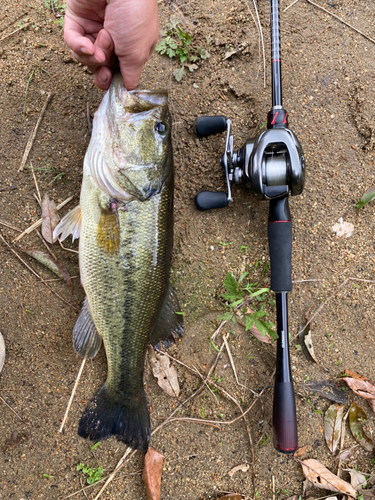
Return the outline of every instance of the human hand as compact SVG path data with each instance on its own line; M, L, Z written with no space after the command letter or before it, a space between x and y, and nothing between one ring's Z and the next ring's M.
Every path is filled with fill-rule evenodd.
M76 59L87 67L94 75L94 81L98 87L105 90L109 87L112 77L111 68L118 62L125 87L130 91L137 86L145 62L150 58L158 40L158 23L157 0L66 0L67 7L64 26L64 38Z

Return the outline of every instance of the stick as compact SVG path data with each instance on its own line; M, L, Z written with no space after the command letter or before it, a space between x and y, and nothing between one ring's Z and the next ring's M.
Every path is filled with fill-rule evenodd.
M367 39L375 44L375 40L371 38L367 35L365 34L361 31L339 17L334 14L323 7L317 4L311 0L306 0L306 2L318 8L341 22L355 31L360 34Z
M29 22L12 32L7 35L6 35L0 39L0 42L8 38L14 34L27 27L31 25L33 23Z
M40 226L42 223L43 218L41 218L24 231L11 242L15 243L19 241L26 235L30 233ZM56 207L56 210L60 210L62 208L71 201L74 197L75 196L71 196L65 200Z
M122 466L128 456L133 451L133 455L134 453L135 455L136 450L134 450L130 447L128 447L125 452L123 456L118 463L115 469L109 477L97 495L94 500L98 500L102 493L107 487L110 482L111 482L118 471Z
M37 192L37 200L40 206L42 205L42 201L38 185L34 170L31 168L32 173L33 177ZM32 163L30 163L30 164L32 168Z
M0 397L0 399L14 414L22 421L23 419L10 407L2 397Z
M283 10L283 12L285 12L291 7L299 1L300 0L294 0L290 5Z
M375 281L357 278L353 278L349 277L344 280L336 289L332 295L328 297L326 301L319 306L319 307L310 318L301 330L297 332L298 333L294 336L296 337L302 333L305 329L312 321L321 311L330 300L335 297L339 290L349 281L356 281L375 284Z
M46 110L48 104L53 94L52 93L48 93L48 95L44 105L40 113L38 120L34 129L27 143L21 162L18 172L23 170L34 142L39 126Z
M257 21L258 33L259 31L260 44L262 47L263 61L264 81L264 89L266 86L266 65L265 52L263 35L262 28L260 21L257 7L256 2L256 0L253 0L253 3L256 15ZM248 8L251 15L252 15L252 13L249 5L247 1L246 4Z
M240 384L238 378L232 355L231 353L227 339L228 334L223 336L223 340L227 351L232 368L234 373L237 384L242 387L246 389L248 388L242 384Z
M67 408L65 412L63 420L58 433L62 433L65 424L68 416L69 411L75 395L76 390L84 368L87 357L85 356L82 361L75 383L70 397ZM91 342L89 346L90 348L91 344Z
M16 231L21 232L21 230L4 221L0 221L0 225L2 225Z

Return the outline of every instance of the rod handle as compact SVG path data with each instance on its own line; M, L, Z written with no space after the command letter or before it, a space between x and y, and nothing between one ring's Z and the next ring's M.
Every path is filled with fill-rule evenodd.
M197 208L202 211L213 209L221 208L225 208L228 204L228 195L224 192L220 192L200 191L195 198L195 203Z
M290 382L276 381L274 388L273 415L274 441L274 447L279 451L285 453L294 453L298 446L297 423L295 404L295 398L293 384L290 380Z
M288 197L270 200L270 209L268 225L268 236L271 276L271 290L278 292L288 292L292 290L291 265L292 243L292 225L288 202Z
M224 132L227 128L227 121L226 117L222 115L216 116L204 116L198 117L195 121L194 126L197 136L201 138L218 133Z

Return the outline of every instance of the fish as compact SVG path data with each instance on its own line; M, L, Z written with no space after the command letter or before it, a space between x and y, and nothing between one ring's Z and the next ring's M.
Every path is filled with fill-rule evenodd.
M63 218L53 232L63 240L71 234L73 239L79 238L79 264L81 281L86 295L81 312L73 329L73 348L82 357L93 358L104 343L108 367L107 379L80 419L78 435L98 442L113 436L135 449L147 450L151 434L149 413L143 383L145 355L148 343L158 347L162 342L167 348L176 339L183 335L183 322L177 297L169 282L173 244L173 205L174 175L171 136L171 117L168 107L168 96L166 91L125 90L121 77L117 72L94 117L91 140L84 159L82 184L79 205Z

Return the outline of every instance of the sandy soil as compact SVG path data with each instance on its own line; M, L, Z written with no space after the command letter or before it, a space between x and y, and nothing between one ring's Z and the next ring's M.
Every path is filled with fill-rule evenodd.
M346 368L375 379L373 286L375 266L373 204L363 208L356 219L354 204L375 182L374 166L375 102L375 44L305 0L301 0L281 15L284 105L289 113L289 124L303 145L307 166L307 185L302 195L290 200L293 221L293 291L290 295L290 323L292 364L297 402L299 445L307 447L303 458L316 458L335 472L336 466L323 438L323 414L331 401L303 388L306 380L335 380ZM207 46L211 57L177 84L172 75L178 64L156 53L145 69L139 88L168 88L174 124L173 140L176 177L175 200L175 245L172 281L180 298L186 324L186 335L168 353L206 375L217 354L209 340L224 309L220 299L225 275L229 270L237 277L246 270L251 281L267 287L269 280L266 228L269 204L257 201L243 186L234 186L234 203L222 210L202 213L195 209L194 198L199 189L224 190L224 181L218 161L224 147L224 135L198 140L192 129L196 116L223 114L232 120L235 149L261 130L271 103L269 60L269 6L266 0L257 2L265 40L267 77L265 89L256 27L246 2L217 0L205 2L160 2L161 29L166 27L170 17L177 17L196 45ZM57 280L47 284L68 302L61 301L2 244L0 300L1 326L8 354L0 380L0 497L4 499L62 499L81 489L86 478L75 468L80 463L103 467L107 476L125 452L125 446L112 438L91 451L92 444L78 437L77 424L86 405L106 377L105 353L86 365L63 435L58 432L80 364L72 349L71 335L84 293L75 277L73 290ZM87 106L92 116L104 94L92 85L92 76L71 58L55 16L41 3L30 1L2 2L0 23L1 185L1 235L8 243L40 217L31 169L18 172L24 149L49 92L53 93L26 165L33 166L41 194L47 193L58 203L74 194L74 199L62 214L78 202L84 155L90 139L87 123ZM275 346L260 343L241 327L227 324L221 333L231 331L230 344L241 386L236 383L227 354L224 350L213 375L216 382L245 408L256 402L248 415L248 428L243 421L215 427L178 420L165 426L152 437L152 446L164 454L162 498L196 500L219 498L226 492L239 492L246 498L284 498L301 494L304 477L297 459L277 453L272 447L272 374L275 364ZM164 395L146 365L145 384L154 429L199 387L202 381L184 366L176 364L182 392L177 400ZM241 414L237 406L220 392L213 393L206 389L182 407L178 416L230 421ZM372 0L319 0L320 5L375 39L375 12ZM146 496L141 477L143 455L137 453L124 467L100 498L143 500ZM311 326L317 364L309 362L297 346L295 335L308 316L324 304ZM358 447L348 465L372 473L371 455ZM54 250L73 276L79 276L77 255L54 246ZM338 238L331 229L340 217L355 225L351 238ZM35 232L22 239L14 248L45 248ZM347 390L348 406L354 398L369 414L369 431L375 429L370 407ZM55 278L49 271L25 256L25 260L47 281ZM234 466L249 464L247 472L238 471L232 478L227 474ZM344 447L355 444L348 430ZM94 498L99 488L87 490L87 498ZM252 393L266 388L259 400ZM220 346L223 339L219 333L215 343ZM28 22L26 29L10 34ZM238 51L225 59L228 50ZM281 1L282 10L290 1ZM82 492L72 498L85 498Z

